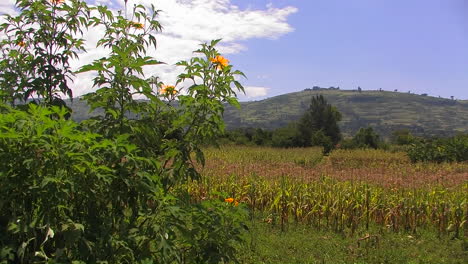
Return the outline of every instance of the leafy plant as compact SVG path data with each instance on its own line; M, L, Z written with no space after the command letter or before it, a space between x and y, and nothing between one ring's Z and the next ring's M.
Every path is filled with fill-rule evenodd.
M360 128L359 130L354 137L350 140L346 140L342 142L341 147L345 149L353 149L360 148L362 149L371 148L375 149L382 148L384 145L383 141L381 140L379 135L376 133L372 127L368 127L366 128Z
M6 23L1 25L0 29L7 37L1 43L2 50L1 65L5 72L1 76L4 99L12 104L18 99L26 100L32 97L36 96L47 104L52 105L64 105L60 95L65 95L72 99L73 94L69 84L73 75L69 60L78 58L78 53L85 51L83 39L79 38L83 28L87 27L90 9L84 1L76 0L69 1L27 0L16 0L16 7L20 10L20 14L16 17L9 15L5 15Z
M153 5L148 15L143 5L134 5L132 16L129 20L120 10L116 16L105 6L96 7L100 15L91 19L93 26L104 26L105 32L103 38L96 45L110 49L110 55L96 60L92 63L84 66L78 71L79 73L92 71L98 73L94 80L94 86L99 88L94 92L88 94L83 97L91 107L91 111L97 108L104 109L105 114L101 121L107 124L99 128L107 130L101 132L109 135L113 133L121 134L130 131L126 122L126 114L140 112L141 104L134 99L135 96L144 96L151 99L157 95L150 84L157 83L157 79L143 79L143 70L145 66L156 65L162 63L146 55L146 50L151 47L156 48L156 38L153 34L162 28L156 19L158 12Z
M421 140L414 143L410 146L407 152L410 159L414 162L422 161L423 162L462 162L468 160L468 135L459 135L451 138L442 139L444 138L438 139Z
M210 263L235 261L236 243L242 241L244 209L214 200L195 204L183 186L192 178L199 178L193 158L203 165L204 157L200 145L217 136L225 129L222 119L225 103L239 106L232 85L242 91L242 85L234 79L235 75L244 75L239 71L233 71L229 61L218 53L215 47L219 40L203 45L196 52L204 56L178 63L186 69L174 86L162 84L157 77L144 78L143 68L161 63L145 54L148 47L155 47L156 39L152 34L160 29L154 6L148 13L143 6L134 6L130 19L120 13L114 14L104 6L89 9L84 2L72 0L70 6L62 1L21 1L17 3L21 10L20 18L25 18L26 24L39 28L35 33L30 30L22 31L23 25L19 18L10 18L3 27L6 31L13 26L15 34L23 37L20 41L28 63L19 64L17 56L11 56L2 61L2 70L8 71L0 87L6 101L35 94L44 99L45 104L27 104L19 110L0 104L0 160L4 161L0 166L0 262L30 263L59 262L92 263L102 262L121 263ZM58 96L72 93L66 82L71 75L68 60L82 51L83 42L73 36L86 26L105 26L105 36L97 43L110 49L110 55L83 67L80 72L92 71L98 75L93 81L99 90L84 96L93 108L102 108L105 113L104 117L78 124L65 118L69 113L66 108L54 106L55 102L64 103ZM14 72L25 66L27 81L11 88L5 86L25 77ZM192 83L183 95L176 85L185 85L189 79ZM17 40L11 37L2 44L13 48ZM145 96L150 102L142 103L134 99L135 95ZM90 18L87 11L97 11L98 16ZM28 43L34 43L34 47L25 48Z

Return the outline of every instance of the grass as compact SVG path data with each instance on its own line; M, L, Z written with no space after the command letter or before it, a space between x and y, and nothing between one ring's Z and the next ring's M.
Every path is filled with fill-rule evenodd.
M416 236L403 233L379 232L362 232L353 236L346 236L325 230L321 230L305 225L298 224L290 225L285 232L270 224L255 221L251 225L251 233L249 237L249 242L240 247L241 254L239 258L242 263L255 263L259 264L288 263L328 263L332 264L345 263L403 263L429 263L440 264L444 263L461 264L468 263L468 239L452 239L448 237L437 237L431 232L424 232Z

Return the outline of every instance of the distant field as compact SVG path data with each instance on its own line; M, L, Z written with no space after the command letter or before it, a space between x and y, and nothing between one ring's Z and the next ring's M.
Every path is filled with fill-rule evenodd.
M211 148L206 150L207 164L201 171L204 180L187 186L195 198L201 200L225 194L251 210L255 241L263 241L261 245L245 248L253 251L243 256L248 263L284 263L283 255L292 254L298 262L290 263L319 263L320 252L316 252L317 258L298 248L282 251L274 246L278 239L297 247L300 239L304 239L304 232L317 232L335 242L331 243L330 254L342 247L352 246L356 252L342 253L342 259L335 259L337 263L381 263L389 258L396 258L393 263L466 263L468 259L468 196L468 163L436 164L411 164L404 153L393 153L376 150L335 151L329 157L322 157L321 150L316 148L300 149L279 149L259 147L228 146L219 149ZM438 247L434 262L429 261L423 252L407 252L411 240L420 244L421 250L429 251L443 241L443 251ZM401 250L401 254L388 252L377 245L392 246ZM312 244L321 235L314 235L307 238ZM414 257L418 262L402 261L406 258ZM361 248L363 244L369 246L370 253ZM255 258L256 254L264 254L263 260ZM333 263L331 258L326 258L328 263Z

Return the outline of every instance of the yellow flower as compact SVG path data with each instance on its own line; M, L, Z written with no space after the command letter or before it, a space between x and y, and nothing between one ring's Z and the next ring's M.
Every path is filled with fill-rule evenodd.
M175 95L177 93L177 89L176 91L175 86L171 85L162 85L162 87L160 91L161 94L168 95Z
M226 197L225 202L229 203L233 203L234 202L234 198L227 198Z
M218 65L218 69L223 69L221 68L225 67L229 65L229 60L219 55L214 58L210 58L210 61L213 63Z
M26 43L22 41L20 41L16 44L21 47L25 47L26 45Z
M130 26L136 29L143 29L144 27L144 25L142 23L136 22L131 21L130 24Z
M236 208L239 204L239 202L237 201L235 201L234 206L236 206Z

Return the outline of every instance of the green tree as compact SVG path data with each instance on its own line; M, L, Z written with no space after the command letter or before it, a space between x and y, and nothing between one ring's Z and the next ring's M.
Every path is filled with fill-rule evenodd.
M313 97L312 98L309 108L303 115L298 124L298 128L297 141L299 145L305 147L315 145L319 145L324 146L324 149L330 149L321 143L327 142L327 146L331 143L334 147L341 139L341 133L338 124L342 117L337 108L328 103L322 95L318 95ZM316 134L319 130L323 135ZM329 140L324 138L328 136Z
M272 136L272 146L277 147L296 147L299 145L297 141L298 138L297 133L297 124L295 123L290 123L290 124L284 127L279 128L273 131Z
M361 128L353 138L352 140L354 148L372 148L376 149L379 148L380 142L380 136L374 131L372 127L369 127L365 128Z

